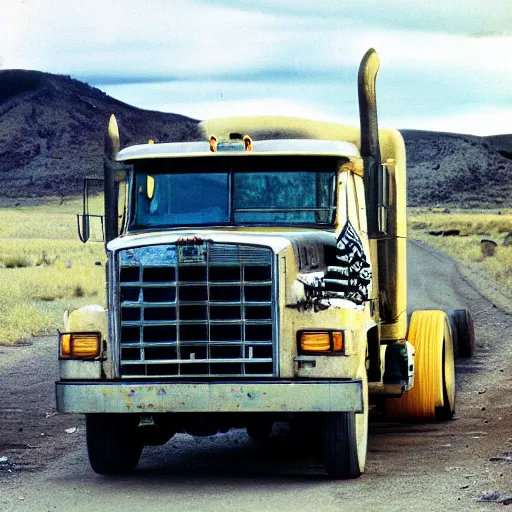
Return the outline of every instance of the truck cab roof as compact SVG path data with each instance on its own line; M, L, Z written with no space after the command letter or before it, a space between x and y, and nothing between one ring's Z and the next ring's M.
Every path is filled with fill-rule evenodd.
M218 146L218 151L211 152L209 141L160 143L152 143L132 146L125 148L119 152L116 159L123 162L128 161L146 159L177 158L192 157L205 157L212 158L229 155L237 157L260 156L298 156L302 155L307 156L359 157L359 151L356 145L349 142L328 140L300 139L280 139L276 140L270 140L252 141L252 151L245 151L242 145L238 145L238 141L220 142Z

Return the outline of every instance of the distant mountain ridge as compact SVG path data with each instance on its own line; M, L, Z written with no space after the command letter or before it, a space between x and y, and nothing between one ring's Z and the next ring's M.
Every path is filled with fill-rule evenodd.
M181 115L143 110L113 99L98 89L69 77L35 71L17 70L2 70L0 74L0 176L3 185L0 189L0 198L67 196L80 194L85 176L102 176L104 134L109 117L113 112L119 121L122 147L132 144L147 142L149 137L159 141L199 140L198 121ZM512 207L512 135L486 137L415 130L401 130L407 147L408 171L408 205L415 206Z

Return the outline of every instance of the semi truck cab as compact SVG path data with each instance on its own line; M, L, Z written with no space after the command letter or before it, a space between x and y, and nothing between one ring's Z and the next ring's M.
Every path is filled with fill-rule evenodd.
M66 313L64 327L59 336L60 379L56 385L58 411L86 414L88 452L92 468L99 473L116 473L136 468L144 444L163 444L177 432L206 436L241 426L257 441L268 435L274 422L283 421L311 427L321 440L325 469L331 478L357 478L365 469L370 403L386 404L391 415L431 418L439 408L453 415L453 349L446 316L435 315L426 323L444 325L424 357L442 361L436 374L421 386L414 385L415 351L426 353L418 333L411 344L407 339L406 284L405 155L403 140L397 131L377 129L374 90L378 59L373 49L364 56L359 73L361 127L278 117L250 117L209 120L202 123L203 141L145 144L119 149L119 130L114 116L109 123L105 164L105 239L108 262L106 308L98 304ZM81 218L81 239L88 239L89 218L86 206ZM398 398L418 388L418 394L409 404Z

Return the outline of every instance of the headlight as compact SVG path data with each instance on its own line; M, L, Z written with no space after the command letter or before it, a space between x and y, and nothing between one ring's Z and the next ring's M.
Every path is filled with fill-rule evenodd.
M101 353L101 334L98 332L88 333L59 333L60 357L66 359L93 359L98 357Z
M343 351L343 334L341 331L317 332L302 331L299 336L300 346L300 350L302 353L307 352L319 353L332 352L339 352Z

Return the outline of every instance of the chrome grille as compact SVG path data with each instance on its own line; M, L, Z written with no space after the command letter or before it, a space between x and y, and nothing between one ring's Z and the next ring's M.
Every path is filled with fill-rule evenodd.
M120 312L120 373L123 378L167 377L250 377L275 376L277 371L275 338L275 293L273 285L273 263L272 252L266 248L225 244L207 243L193 246L162 245L123 250L119 254Z

